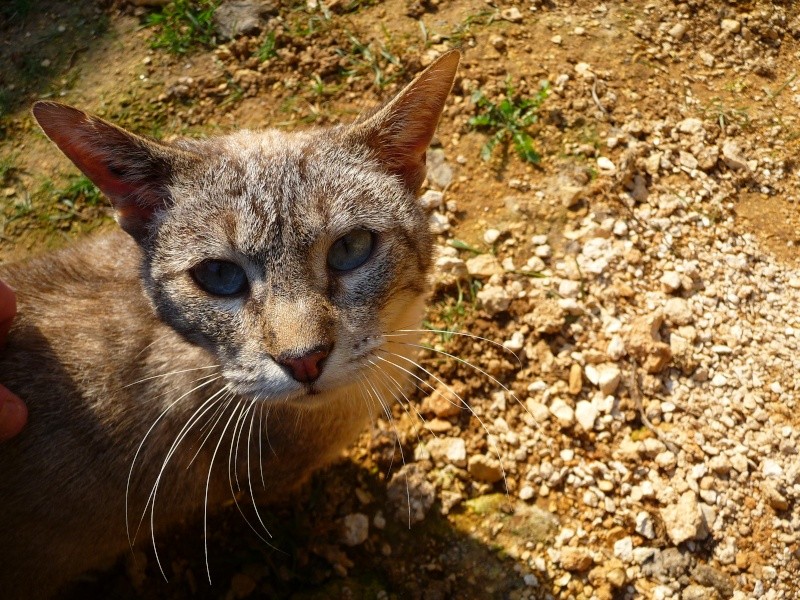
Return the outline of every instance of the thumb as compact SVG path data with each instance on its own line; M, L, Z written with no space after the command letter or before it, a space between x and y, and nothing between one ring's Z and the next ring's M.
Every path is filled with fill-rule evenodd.
M0 442L10 439L19 433L22 429L27 421L28 413L27 408L23 401L4 387L0 385Z

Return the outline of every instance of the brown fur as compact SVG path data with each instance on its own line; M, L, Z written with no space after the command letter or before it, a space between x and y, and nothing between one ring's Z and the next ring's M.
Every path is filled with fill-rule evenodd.
M213 509L231 498L227 459L238 427L260 465L247 466L240 449L235 469L243 481L259 481L262 467L272 497L283 497L354 439L383 392L389 398L411 364L413 334L389 337L394 332L420 325L432 246L425 216L414 198L424 177L424 155L455 75L458 53L444 55L385 107L349 126L297 134L245 131L205 141L184 140L170 146L139 137L73 108L38 102L33 111L47 134L111 198L125 232L97 237L34 260L0 268L0 276L17 289L19 313L0 361L0 381L28 402L31 420L21 435L0 447L0 585L4 598L44 598L83 571L103 566L127 549L126 506L130 536L138 541L196 514L203 508L208 480L208 506ZM245 295L215 298L199 288L189 271L202 260L227 260L243 267L250 285ZM355 227L375 231L376 247L367 262L350 273L333 273L325 265L330 244ZM299 384L274 359L287 353L304 352L321 345L333 345L318 381ZM263 427L269 440L259 439Z

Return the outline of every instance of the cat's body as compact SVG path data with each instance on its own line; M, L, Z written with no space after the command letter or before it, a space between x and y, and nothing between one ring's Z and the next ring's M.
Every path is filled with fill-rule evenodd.
M351 126L304 134L242 132L204 142L184 141L170 147L139 138L68 107L42 103L33 110L48 135L111 198L125 231L101 236L23 264L0 267L0 276L17 289L19 314L0 359L0 381L28 402L31 420L22 435L0 446L0 587L4 598L44 598L84 570L105 566L128 547L130 537L138 541L230 499L233 490L274 498L285 497L315 469L331 461L357 434L371 414L381 410L378 396L392 397L412 364L414 332L422 317L431 250L425 217L414 197L424 176L424 154L452 82L459 56L451 52L436 63L385 108Z

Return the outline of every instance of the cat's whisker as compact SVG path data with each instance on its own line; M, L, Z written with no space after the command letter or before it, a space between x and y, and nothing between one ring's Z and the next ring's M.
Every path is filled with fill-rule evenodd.
M234 408L223 429L213 452L209 466L208 473L206 480L204 499L203 528L204 546L204 553L205 563L208 580L210 585L212 584L208 554L208 497L213 467L217 455L223 441L226 433L237 411Z
M259 468L262 485L266 490L263 468L262 441L263 435L263 427L264 417L263 412L265 403L260 401L260 396L256 399L259 401L258 416L258 421L259 425L257 433L258 443L258 458Z
M444 351L408 342L394 342L399 344L421 349L429 350L437 353L452 359L471 368L484 376L507 392L524 411L535 421L535 419L523 402L517 396L513 391L495 377L474 364L464 359Z
M216 409L201 428L198 435L203 437L192 457L187 464L186 471L191 467L212 435L215 428L223 416L225 411L234 399L234 392L228 391L218 404Z
M168 332L163 335L157 338L150 343L145 346L135 355L134 359L136 359L140 356L146 351L150 348L159 343L159 342L172 335L172 332Z
M150 527L152 544L157 564L163 577L168 580L159 558L155 535L155 504L162 477L172 457L180 444L195 424L218 402L223 402L230 392L224 387L212 395L199 407L195 410L179 432L172 444L163 461L145 506L134 537L137 536L149 506L150 510ZM228 393L223 395L224 391Z
M245 402L240 402L238 407L233 410L238 410L238 415L231 436L231 440L228 463L228 478L233 501L235 506L245 522L260 540L269 546L269 543L252 524L245 514L239 502L237 494L242 491L239 481L237 465L239 464L238 457L241 437L247 417L254 405L251 399L247 405ZM234 479L236 483L237 491L234 490ZM230 475L233 470L233 477Z
M449 335L455 335L478 340L488 343L514 356L520 366L522 365L522 361L516 353L499 342L482 336L465 332L454 331L443 329L423 329L397 329L392 332L384 334L384 337L401 337L408 333L433 333Z
M367 380L367 382L371 388L375 391L375 397L379 403L387 417L388 421L391 425L395 435L395 442L400 452L402 462L404 467L406 464L405 457L403 448L395 421L390 408L388 407L371 381ZM408 515L409 530L411 526L411 509L410 490L407 475L406 478L406 484ZM389 466L389 473L391 470L394 459L394 453Z
M491 435L490 431L484 422L473 408L458 394L448 385L437 376L414 360L393 352L383 349L378 350L400 358L419 368L443 386L464 405L476 419L486 433L489 438ZM374 356L404 371L413 377L428 385L433 389L433 387L411 371L394 362L376 355ZM492 444L492 449L498 459L502 473L504 485L507 487L506 473L503 464L502 458L496 444Z
M248 486L250 495L255 513L258 521L268 536L272 539L272 535L263 520L258 509L254 493L252 481L251 456L251 452L253 428L256 412L260 413L260 409L263 404L259 402L257 397L252 403L252 407L247 439L246 462ZM259 437L259 455L261 447ZM259 404L258 410L255 406Z
M366 376L364 373L360 373L357 382L359 385L359 389L361 392L360 396L365 405L368 415L370 419L371 428L374 430L376 426L375 416L372 410L372 405L369 401L369 397L368 392L364 383Z
M123 389L152 380L189 372L211 369L215 369L220 367L220 365L211 365L207 366L185 369L173 371L166 373L146 377L125 385Z
M134 454L126 483L125 500L125 510L126 532L130 546L133 548L135 537L131 538L130 532L129 509L129 504L130 486L136 461L143 447L151 433L172 408L189 395L205 386L214 382L222 376L216 376L215 378L205 381L194 388L183 394L167 406L155 420L143 437Z
M435 438L438 437L435 432L431 431L427 425L427 421L413 404L405 393L400 384L392 375L385 371L382 371L378 365L368 358L368 361L375 372L385 380L388 379L396 388L405 400L405 405L396 394L390 391L393 397L404 410L412 422L415 420L408 408L413 409L418 418L422 421L423 425ZM418 443L422 443L418 427L414 424L414 432L417 438Z

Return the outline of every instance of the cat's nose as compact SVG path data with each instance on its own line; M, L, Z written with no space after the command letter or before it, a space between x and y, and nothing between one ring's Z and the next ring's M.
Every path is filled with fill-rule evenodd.
M293 378L299 382L304 383L311 383L317 379L321 373L323 360L329 355L331 349L331 345L317 347L301 355L290 353L284 353L277 358L277 362L289 370Z

